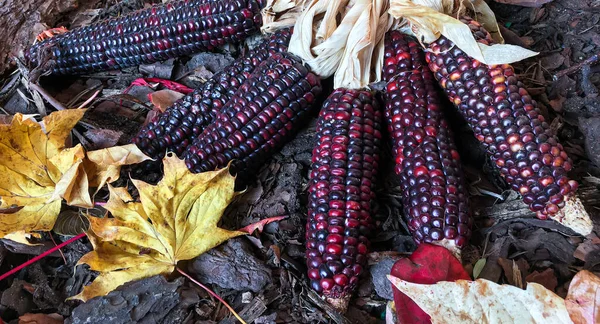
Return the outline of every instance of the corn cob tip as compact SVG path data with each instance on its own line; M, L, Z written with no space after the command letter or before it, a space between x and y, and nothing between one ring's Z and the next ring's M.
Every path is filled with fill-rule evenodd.
M550 218L570 228L580 234L585 236L591 233L593 228L592 222L580 199L575 195L573 194L566 197L564 206L556 215L550 215Z
M349 295L345 295L338 298L336 298L326 297L326 301L336 309L339 313L344 314L347 310L351 296Z

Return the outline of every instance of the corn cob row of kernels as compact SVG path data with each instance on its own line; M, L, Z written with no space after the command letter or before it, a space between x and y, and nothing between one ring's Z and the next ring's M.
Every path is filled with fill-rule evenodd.
M426 57L431 69L448 96L459 109L474 131L478 140L482 142L508 184L522 195L524 201L542 219L558 213L568 199L577 189L577 182L569 179L567 173L572 167L572 163L556 136L545 121L536 103L530 96L510 65L486 65L468 56L444 36L430 44ZM469 25L478 42L489 45L494 43L488 32L478 23L469 18L463 18L463 22Z
M218 113L257 67L272 54L286 51L291 35L291 30L283 29L275 33L245 55L239 58L209 79L193 92L178 101L163 113L158 115L140 130L140 131L132 141L147 155L154 158L161 158L167 151L171 151L181 156L185 149L215 118Z
M439 242L444 245L461 248L466 245L471 234L472 221L468 209L468 199L459 157L449 125L445 118L435 78L427 65L421 45L413 38L398 31L393 31L386 34L385 45L385 58L383 70L383 77L387 84L385 95L385 115L388 129L392 139L396 166L394 171L400 176L405 218L416 242Z
M381 114L377 101L371 92L360 90L337 89L326 100L321 110L317 123L317 140L312 156L312 165L310 174L308 216L306 228L306 251L308 274L313 289L324 296L337 308L344 309L364 269L369 246L368 235L372 228L371 217L371 205L375 197L374 188L375 178L379 163L379 150L381 138Z
M141 64L146 64L203 51L209 51L227 43L235 43L258 31L262 23L260 11L264 3L260 0L232 0L204 1L180 1L147 9L119 18L114 22L103 22L64 33L35 45L25 54L32 68L45 58L40 56L49 55L54 61L52 73L57 74L74 74L124 68ZM86 30L90 32L90 36L84 36Z
M296 56L288 53L275 53L265 60L243 84L216 116L215 120L189 145L184 153L186 164L191 171L197 173L224 167L232 160L230 169L241 177L245 177L252 170L258 169L263 162L284 145L307 120L317 98L322 91L319 77L308 70Z

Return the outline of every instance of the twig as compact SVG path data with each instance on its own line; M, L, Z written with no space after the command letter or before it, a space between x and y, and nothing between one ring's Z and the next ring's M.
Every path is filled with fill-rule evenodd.
M82 238L86 236L85 232L74 237L36 256L22 264L5 273L0 276L0 281L4 280L11 275L32 264L60 249L69 244Z
M553 77L554 80L556 80L563 76L568 75L577 71L581 69L583 66L590 65L596 62L600 59L600 53L598 53L581 62L568 68L562 70L556 73Z
M176 267L176 270L181 274L202 288L215 298L221 302L224 306L228 308L231 313L243 324L247 324L237 313L228 303L210 289L198 281L196 280L188 274L180 269L181 268Z
M93 100L95 99L100 92L102 90L97 90L93 95L78 107L78 109L84 108L86 106Z
M29 83L30 87L35 90L55 108L58 110L66 110L66 109L63 104L58 101L49 94L41 87L38 85L34 83Z
M58 249L59 252L66 266L67 262L67 261L61 249ZM54 239L52 235L52 233L49 234L50 238L56 247L56 245L57 245L55 240Z

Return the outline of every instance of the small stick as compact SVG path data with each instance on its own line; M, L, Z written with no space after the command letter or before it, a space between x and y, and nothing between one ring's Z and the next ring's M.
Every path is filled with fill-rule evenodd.
M36 84L30 81L29 85L31 88L35 90L45 99L55 108L58 110L64 110L66 109L63 104L58 101L45 91L43 88Z
M581 62L568 68L562 70L556 73L553 77L554 81L561 77L575 72L582 68L583 66L590 65L596 62L600 59L600 53L598 53Z
M67 261L61 249L58 250L66 266L67 262ZM56 247L56 244L57 246L56 242L53 237L51 233L49 234L50 238Z
M196 280L188 274L180 269L179 267L176 267L176 270L181 274L202 288L222 303L242 324L247 324L235 311L228 303L210 289L198 281Z
M57 250L59 250L65 246L86 236L85 232L74 237L36 256L24 263L1 275L0 276L0 281L1 281L13 274L30 265L38 261L46 256L51 254Z

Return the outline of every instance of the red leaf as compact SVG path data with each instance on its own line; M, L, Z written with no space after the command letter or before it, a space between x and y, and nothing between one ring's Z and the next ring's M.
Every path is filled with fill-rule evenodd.
M461 279L472 280L464 269L460 262L450 251L443 247L435 245L422 243L409 258L404 258L397 261L393 266L390 274L403 280L415 283L426 284L432 284L441 281L453 281ZM398 290L392 285L398 321L403 324L422 323L431 323L430 318L414 301Z
M255 223L250 224L240 229L239 230L239 231L248 233L249 234L253 234L254 231L257 230L261 233L264 227L264 226L270 223L277 221L279 221L286 218L286 216L278 216L276 217L272 217L261 220Z
M148 82L157 83L162 85L168 89L186 94L193 92L194 90L182 84L172 81L164 79L156 78L138 78L132 82L130 86L123 93L127 93L131 87L136 86L146 86L151 88L155 87Z

